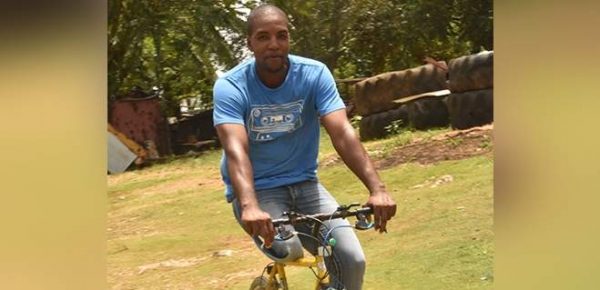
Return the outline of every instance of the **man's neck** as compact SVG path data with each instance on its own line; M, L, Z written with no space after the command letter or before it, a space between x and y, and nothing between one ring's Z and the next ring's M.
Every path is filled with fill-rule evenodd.
M288 72L289 66L290 65L286 65L285 68L278 72L273 73L265 70L257 70L257 73L260 80L264 85L270 88L276 88L280 86L284 82Z

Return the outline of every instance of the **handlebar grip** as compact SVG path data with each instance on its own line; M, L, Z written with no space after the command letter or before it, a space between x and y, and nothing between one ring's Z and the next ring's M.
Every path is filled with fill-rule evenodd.
M359 211L362 213L371 214L373 214L373 208L369 206L365 206L358 210Z

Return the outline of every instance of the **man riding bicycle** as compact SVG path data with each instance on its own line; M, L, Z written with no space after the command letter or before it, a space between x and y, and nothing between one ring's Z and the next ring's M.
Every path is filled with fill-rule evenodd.
M232 204L236 218L247 233L253 236L262 238L267 249L273 242L275 233L271 220L282 217L283 212L294 211L305 214L312 214L336 211L338 204L328 191L319 183L316 175L320 124L326 129L336 150L344 162L369 190L367 204L373 208L375 228L385 233L387 221L395 215L396 205L381 180L347 118L344 104L339 95L333 77L327 67L318 61L289 54L289 36L287 16L280 8L269 4L263 4L252 10L247 21L248 30L247 43L255 58L239 64L219 78L214 85L214 123L224 151L221 166L221 172L226 188L226 198ZM340 243L334 247L333 251L341 270L338 278L348 290L361 289L365 268L365 257L358 239L351 228L341 227L331 234ZM296 237L298 247L303 246L313 254L318 246L311 240ZM330 229L348 223L345 219L328 220ZM298 227L296 231L309 231Z

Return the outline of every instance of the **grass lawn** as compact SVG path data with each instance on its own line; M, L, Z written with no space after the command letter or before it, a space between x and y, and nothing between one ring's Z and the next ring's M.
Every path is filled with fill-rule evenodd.
M248 289L253 278L259 275L269 260L258 251L233 218L230 205L225 202L218 167L221 153L217 150L208 152L198 157L180 158L168 163L109 177L107 262L108 280L111 289ZM367 257L367 268L364 289L491 289L493 285L493 160L490 153L464 159L443 161L430 164L404 163L379 170L381 176L398 204L398 214L388 225L388 234L380 234L370 231L358 233ZM319 179L337 198L340 203L365 202L367 194L363 186L341 162L325 162L335 157L335 153L326 135L321 138L320 159L324 165L319 170ZM423 132L408 132L385 139L364 143L367 150L376 158L390 158L395 149L417 138L426 140L450 130L440 129ZM312 276L311 270L289 268L287 272L291 289L311 289L313 281L307 282ZM222 256L216 253L223 250L231 250L231 256Z

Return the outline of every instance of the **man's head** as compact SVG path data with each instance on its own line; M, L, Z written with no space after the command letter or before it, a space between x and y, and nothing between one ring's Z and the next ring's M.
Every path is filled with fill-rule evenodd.
M254 54L258 69L270 73L278 73L287 71L287 57L289 50L289 41L288 20L286 14L276 6L268 4L263 4L252 10L248 18L247 24L248 34L247 43L249 48Z

